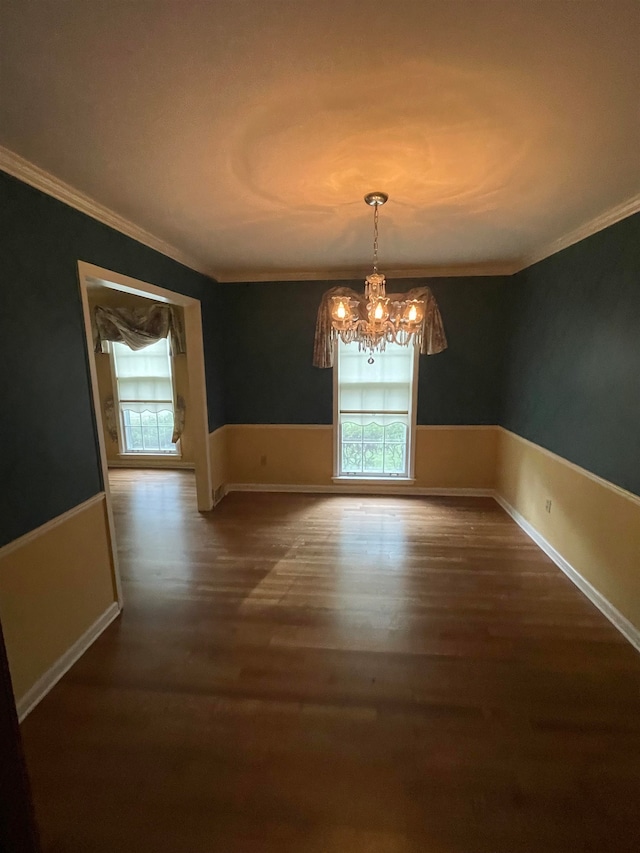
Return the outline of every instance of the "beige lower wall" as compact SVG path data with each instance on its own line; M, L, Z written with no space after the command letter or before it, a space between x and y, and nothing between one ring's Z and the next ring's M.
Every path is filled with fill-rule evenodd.
M25 536L0 550L0 619L2 623L15 696L18 703L34 685L73 645L116 599L107 526L105 498L102 494L96 498Z
M333 439L332 426L266 425L227 425L226 430L227 482L241 484L275 484L321 486L331 484L332 470Z
M210 463L212 488L214 496L221 486L228 482L227 477L227 466L226 439L228 428L224 426L209 434Z
M333 426L273 425L228 425L210 434L211 463L215 489L220 483L235 484L318 486L333 486ZM415 488L494 489L495 479L498 427L418 427L416 436Z
M418 426L416 436L415 477L417 487L432 488L475 489L494 490L499 427L485 426L438 427Z
M498 438L497 493L550 543L574 569L640 631L640 499L594 476L561 458L510 432L500 429ZM551 513L545 511L546 500L551 500Z

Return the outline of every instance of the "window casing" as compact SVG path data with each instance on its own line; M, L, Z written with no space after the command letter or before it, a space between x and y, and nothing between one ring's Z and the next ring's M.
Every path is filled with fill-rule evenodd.
M415 418L417 383L418 353L413 343L406 347L389 343L384 352L374 354L373 364L368 363L369 353L359 350L356 343L346 345L339 340L334 361L334 420L335 452L334 473L337 478L376 479L410 479L414 476Z
M162 338L138 351L131 350L126 344L114 342L110 345L114 382L117 398L120 451L124 454L179 455L178 445L171 442L174 424L173 381L168 339Z

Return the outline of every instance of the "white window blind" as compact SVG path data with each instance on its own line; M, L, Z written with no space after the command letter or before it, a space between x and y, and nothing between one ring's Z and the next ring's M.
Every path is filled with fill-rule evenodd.
M167 403L172 404L173 397L170 360L167 339L163 338L141 350L133 351L125 344L117 342L112 344L114 357L114 363L120 403L133 404L127 406L128 410L139 412L146 411L159 411L167 408Z
M415 355L413 346L388 345L384 353L375 353L373 364L368 364L368 354L359 350L357 344L338 343L338 382L339 476L409 476L409 447L412 425L412 407Z
M169 346L166 338L161 338L156 342L136 351L130 349L126 344L115 342L111 344L119 405L123 452L128 453L145 453L178 454L178 449L171 440L174 421L173 390Z

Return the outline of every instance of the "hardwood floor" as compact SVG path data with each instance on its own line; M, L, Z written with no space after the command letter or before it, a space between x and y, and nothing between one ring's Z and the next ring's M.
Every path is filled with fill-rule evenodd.
M126 610L23 724L23 734L45 849L49 853L211 853L626 853L640 848L640 656L491 499L422 498L230 494L213 513L198 516L191 472L117 471L112 478Z

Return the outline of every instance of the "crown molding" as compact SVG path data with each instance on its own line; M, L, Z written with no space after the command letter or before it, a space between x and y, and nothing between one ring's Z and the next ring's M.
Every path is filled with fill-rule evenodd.
M267 272L254 270L243 271L223 270L216 273L216 280L221 283L276 282L301 281L337 281L363 279L370 272L362 267L338 270L271 270ZM522 269L522 263L518 261L496 262L442 266L430 266L411 268L386 268L382 271L387 279L455 277L509 276Z
M511 276L575 244L640 211L640 194L636 194L625 201L609 209L563 236L516 260L442 266L427 266L408 269L384 269L385 276L389 279L455 277ZM350 280L364 278L362 267L343 270L324 271L320 270L294 271L289 270L262 272L254 271L220 271L215 277L221 283L324 280Z
M593 219L552 242L545 245L522 259L522 264L517 271L525 269L602 230L640 211L640 194L636 194L624 202L609 209Z
M35 188L104 224L193 270L212 277L211 270L206 268L201 262L128 220L10 150L0 146L0 169Z
M336 270L226 270L214 271L193 257L140 227L12 151L0 145L0 169L5 172L142 244L147 246L191 269L223 283L307 281L335 281L361 279L367 273L360 267ZM624 202L611 208L588 222L520 259L466 264L390 269L384 271L388 279L455 277L510 276L640 211L640 194L636 194Z

